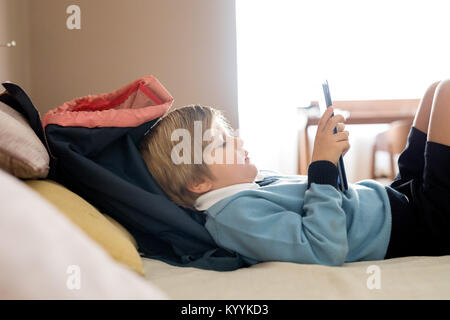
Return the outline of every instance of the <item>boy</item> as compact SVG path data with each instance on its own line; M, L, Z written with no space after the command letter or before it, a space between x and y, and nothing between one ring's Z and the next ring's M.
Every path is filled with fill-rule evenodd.
M412 255L441 255L450 253L449 237L450 225L450 128L446 120L450 119L450 80L432 84L421 101L405 149L399 158L399 174L389 187L372 180L365 180L351 185L345 193L339 192L337 184L337 163L340 155L349 149L348 132L344 130L342 115L331 116L333 108L328 108L319 122L308 176L278 175L278 180L262 187L256 181L258 170L250 161L241 139L232 136L232 130L222 114L213 108L197 106L189 106L173 110L161 119L141 142L140 150L151 174L172 201L181 206L193 208L206 215L205 227L219 246L240 253L249 265L264 261L281 261L338 266L346 262L384 259ZM203 139L200 143L194 138L200 122L202 128L211 129L213 141ZM187 133L188 147L183 149L182 162L178 153L180 133ZM195 151L210 149L210 161L192 162L198 156ZM338 134L333 133L333 127L338 127Z

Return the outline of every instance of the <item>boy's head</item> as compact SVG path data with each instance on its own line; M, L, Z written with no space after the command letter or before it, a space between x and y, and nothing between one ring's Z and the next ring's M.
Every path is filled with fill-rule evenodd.
M158 123L150 130L142 140L139 147L143 158L149 170L156 181L173 202L184 207L193 208L195 201L201 194L220 188L235 184L253 182L258 172L257 168L252 164L247 156L248 152L243 147L243 141L235 135L231 127L223 115L219 110L210 107L194 105L190 105L172 110L162 117Z

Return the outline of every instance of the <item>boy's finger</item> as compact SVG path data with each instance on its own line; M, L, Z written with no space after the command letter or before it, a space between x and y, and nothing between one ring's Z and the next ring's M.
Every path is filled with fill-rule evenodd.
M340 132L342 132L344 130L345 126L345 124L343 123L338 123L336 127L337 127L337 131Z
M323 131L323 130L325 127L333 112L333 108L331 107L330 107L326 109L324 113L320 119L318 123L318 130Z
M328 132L332 133L334 129L337 125L337 123L346 121L345 120L345 119L342 115L338 114L331 118L330 119L327 123L325 127L326 132Z
M345 141L341 141L337 142L338 145L342 151L343 153L346 149L347 150L350 148L350 144L348 140L343 140Z
M335 136L337 142L344 141L349 139L349 132L347 131L341 131L343 132L339 132L333 135Z

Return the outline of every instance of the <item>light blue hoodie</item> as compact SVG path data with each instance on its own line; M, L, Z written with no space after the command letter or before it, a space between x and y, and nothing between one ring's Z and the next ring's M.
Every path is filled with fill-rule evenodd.
M365 180L349 185L349 189L344 193L338 190L334 184L317 178L317 172L326 172L333 182L337 177L334 164L321 162L315 168L316 175L309 173L309 177L293 175L278 175L279 180L271 184L260 187L255 183L228 187L235 191L223 198L224 190L215 190L198 198L196 204L198 210L203 210L207 216L205 227L219 246L240 253L249 265L265 261L280 261L337 266L347 262L384 259L390 238L392 220L389 198L384 186L373 180ZM210 201L220 195L218 201ZM206 209L204 205L214 203Z

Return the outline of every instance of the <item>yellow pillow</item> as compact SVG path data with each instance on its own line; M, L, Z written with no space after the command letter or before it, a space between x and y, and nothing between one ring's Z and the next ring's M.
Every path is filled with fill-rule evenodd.
M37 192L44 198L51 203L87 234L91 238L104 248L110 255L113 259L124 264L141 275L145 274L141 257L136 249L136 243L133 237L117 222L110 217L106 217L102 214L93 206L82 198L68 189L54 181L48 180L24 180L26 184Z

